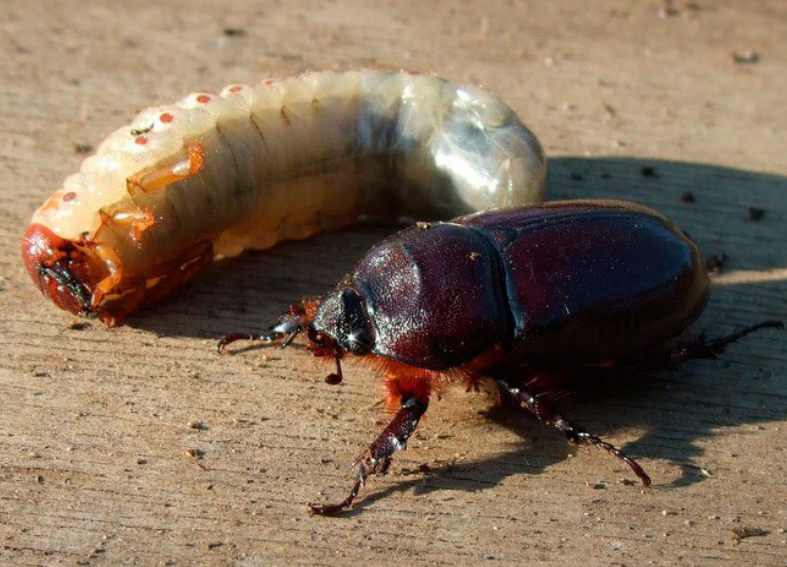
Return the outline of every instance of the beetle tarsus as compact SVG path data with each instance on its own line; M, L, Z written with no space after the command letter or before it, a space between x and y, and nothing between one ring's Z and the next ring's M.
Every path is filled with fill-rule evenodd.
M390 457L398 450L405 449L407 441L415 430L421 418L428 408L428 400L412 397L403 400L400 409L389 424L359 460L360 462L358 474L349 494L342 502L332 505L322 505L308 504L308 511L314 515L335 515L351 506L368 476L376 474L384 474L388 469L390 462Z
M686 361L697 359L713 359L717 357L732 343L754 332L768 328L780 329L784 327L784 322L780 320L767 320L744 327L713 339L707 339L701 336L690 342L663 351L653 356L631 362L620 364L620 368L628 370L643 370L662 369L673 370Z
M569 424L576 432L579 441L592 444L612 454L625 462L640 479L644 487L650 486L651 480L649 476L639 464L619 449L613 445L600 439L599 437L586 432L576 427Z
M283 321L268 328L267 332L258 334L237 332L226 334L217 344L217 350L219 354L225 354L227 345L240 340L258 341L273 342L278 340L284 338L280 348L286 348L302 330L302 316L291 316Z
M670 353L670 361L673 365L677 365L683 362L691 359L710 358L714 358L721 354L728 345L744 337L749 334L765 328L784 328L784 323L779 320L768 320L747 326L722 336L709 340L702 340L679 349Z
M357 496L362 486L364 486L366 478L366 473L364 465L360 465L359 472L357 478L348 496L340 503L332 505L317 505L309 503L308 508L309 513L313 515L334 515L350 507Z
M495 379L502 391L506 393L521 407L529 411L544 424L555 426L571 443L587 443L592 444L610 453L625 462L640 479L643 485L647 487L651 484L651 479L640 465L618 448L595 435L588 433L581 427L575 425L558 413L542 398L532 394L522 388L514 386L505 379Z
M227 334L220 340L219 340L216 347L219 354L226 354L226 347L230 344L239 340L258 341L270 341L275 340L278 336L272 336L269 334L256 334L236 332Z

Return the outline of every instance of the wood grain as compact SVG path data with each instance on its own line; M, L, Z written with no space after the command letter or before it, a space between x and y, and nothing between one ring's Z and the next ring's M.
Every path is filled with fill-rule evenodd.
M507 100L539 135L550 157L549 198L612 197L636 200L661 210L691 234L706 252L730 256L699 326L712 335L758 319L787 316L787 114L783 111L787 80L787 5L778 1L672 2L674 14L659 18L660 3L618 0L546 2L304 2L102 1L84 3L8 0L0 6L3 63L0 70L0 342L0 564L152 565L385 564L787 564L787 451L787 352L784 333L763 332L733 346L720 360L686 364L680 371L639 377L612 392L590 392L564 403L566 413L636 456L655 480L649 491L630 485L627 467L594 449L568 447L556 433L516 414L493 409L490 396L454 391L433 405L406 452L397 456L390 475L372 480L355 509L343 519L311 518L304 504L343 496L351 478L350 462L385 423L374 370L348 366L342 387L324 385L325 369L300 348L281 351L250 349L222 359L213 352L214 339L229 330L255 330L276 317L289 302L328 290L388 228L364 226L293 243L218 265L177 296L110 331L94 321L83 327L45 301L29 282L18 256L19 239L34 208L79 165L78 143L94 146L140 108L194 91L311 69L381 65L429 72L484 85ZM766 529L763 536L734 539L734 528ZM732 52L757 52L756 63L734 63ZM766 210L761 221L747 221L749 206Z

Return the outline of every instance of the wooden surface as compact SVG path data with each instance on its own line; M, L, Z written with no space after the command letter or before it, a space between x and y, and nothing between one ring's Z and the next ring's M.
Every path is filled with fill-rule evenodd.
M332 519L308 517L305 503L341 498L350 484L350 462L384 424L379 382L371 369L347 366L342 387L324 385L324 370L301 347L285 351L253 349L220 359L213 350L214 339L228 330L254 330L274 319L290 301L327 291L388 228L361 227L279 247L219 265L172 299L110 331L94 321L83 327L42 299L24 272L18 253L20 237L32 212L83 160L74 145L95 145L143 106L233 82L252 82L264 75L379 64L429 72L484 85L507 100L539 135L550 157L549 197L613 197L637 200L661 210L691 234L706 252L730 255L698 327L713 335L767 317L787 317L787 72L787 3L776 1L673 2L675 13L659 18L659 2L604 1L439 3L124 1L72 2L7 0L0 4L0 130L0 564L154 565L381 564L787 564L787 449L787 334L768 330L734 345L720 360L686 364L680 371L636 378L613 392L594 392L563 403L564 412L628 450L652 474L654 487L642 491L625 466L595 449L569 447L555 432L513 412L492 409L491 396L453 391L431 407L428 416L387 477L372 479L352 514ZM735 540L734 528L764 529L767 535ZM749 206L767 211L757 223L746 219ZM755 52L757 62L734 62L733 53L745 57ZM692 191L695 203L682 202L683 192Z

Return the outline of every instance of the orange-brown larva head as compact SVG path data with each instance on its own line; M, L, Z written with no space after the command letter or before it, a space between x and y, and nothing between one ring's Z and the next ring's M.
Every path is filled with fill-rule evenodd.
M22 243L22 255L25 266L34 282L45 296L50 298L58 307L79 315L88 315L92 313L90 298L92 293L83 282L85 274L85 263L82 258L83 254L69 241L58 236L41 224L32 224L25 233Z

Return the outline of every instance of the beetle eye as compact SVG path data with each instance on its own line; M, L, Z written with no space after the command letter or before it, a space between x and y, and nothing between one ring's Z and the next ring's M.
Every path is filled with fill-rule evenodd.
M373 345L372 344L371 336L365 328L351 332L347 337L347 341L350 351L356 354L366 354L371 351Z
M356 290L350 288L343 290L341 298L343 310L339 328L344 348L355 354L363 355L368 353L372 350L374 341L367 313L361 297Z

